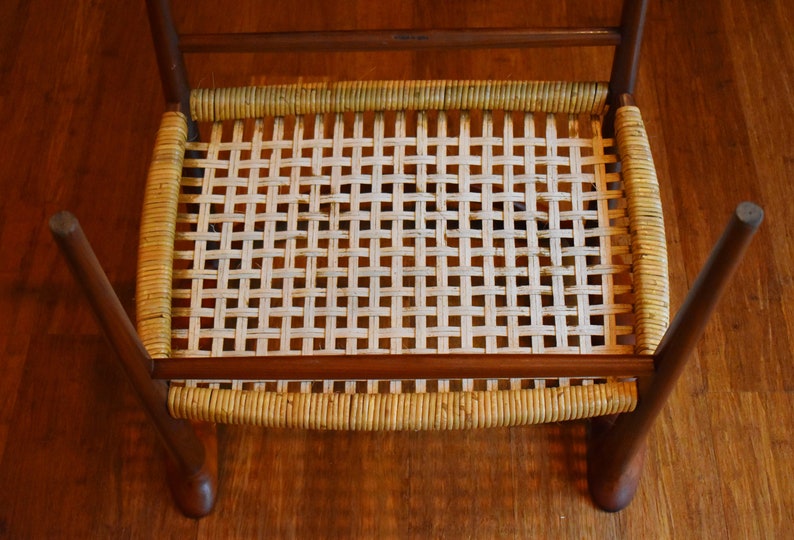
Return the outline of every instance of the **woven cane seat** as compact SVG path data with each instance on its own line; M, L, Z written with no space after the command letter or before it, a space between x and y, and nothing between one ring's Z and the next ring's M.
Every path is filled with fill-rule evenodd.
M354 355L482 354L499 363L500 354L612 355L653 352L667 325L667 284L664 230L655 172L639 111L633 106L617 110L615 139L601 135L607 85L599 83L567 83L439 81L318 84L192 91L191 114L202 126L202 140L188 141L188 124L182 113L166 112L159 130L144 203L138 274L138 326L145 345L153 357L213 357L219 364L231 357ZM536 379L171 381L168 407L175 417L221 422L326 429L443 429L525 424L582 418L634 410L637 398L635 380L571 378Z

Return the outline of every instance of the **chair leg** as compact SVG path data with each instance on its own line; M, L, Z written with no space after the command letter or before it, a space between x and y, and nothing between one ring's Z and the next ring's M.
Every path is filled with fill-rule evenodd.
M595 425L589 441L588 458L588 480L591 496L598 506L607 511L617 511L628 505L634 495L641 472L647 436L705 328L707 322L763 218L763 211L755 204L746 202L739 205L686 299L662 340L655 354L656 373L650 381L640 381L642 393L636 411L620 415L611 426Z
M216 425L211 423L195 423L193 428L198 438L203 445L205 454L204 465L198 471L192 472L187 471L177 460L169 454L166 455L166 469L168 484L177 506L188 517L199 518L208 514L213 508L217 495L218 450Z
M603 451L604 440L611 431L621 415L611 415L609 416L593 418L590 422L588 437L587 470L588 485L591 497L598 507L603 510L612 512L621 510L628 505L636 493L644 465L647 449L646 439L642 439L642 444L623 462L621 467L616 467L604 462L606 455Z
M165 381L151 380L152 361L101 267L76 218L67 212L61 212L50 218L50 229L74 276L83 289L103 330L115 352L127 377L153 423L167 452L169 481L178 506L189 517L200 517L209 513L214 505L217 482L217 444L213 430L201 429L198 433L190 422L171 417L166 407L167 387Z

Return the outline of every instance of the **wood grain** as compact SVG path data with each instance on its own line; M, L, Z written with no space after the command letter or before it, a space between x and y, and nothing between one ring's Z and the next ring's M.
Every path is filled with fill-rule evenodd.
M790 117L794 114L794 50L791 32L794 4L783 0L651 1L636 95L648 127L666 208L673 306L678 307L729 213L740 199L755 199L764 206L768 217L653 433L637 498L624 512L608 516L588 501L584 479L585 425L581 423L478 432L385 434L300 432L228 427L219 430L221 484L216 512L198 523L182 517L170 500L157 439L120 373L107 358L110 353L46 231L47 216L64 207L78 215L128 313L134 304L134 269L143 181L163 102L142 2L33 0L0 3L0 110L2 114L0 174L0 247L7 263L0 270L0 353L0 537L150 537L153 530L167 537L598 537L621 538L708 537L785 537L794 515L793 325L794 224ZM269 54L187 59L195 80L210 85L352 78L607 78L611 50L500 51ZM234 2L239 28L214 15L215 2L184 2L174 15L192 33L220 30L265 31L534 26L540 12L553 24L616 25L620 2L572 0L565 9L553 1L531 9L514 0L443 2L312 1L274 3L273 12L263 14L258 2ZM257 72L256 77L234 77L237 69Z
M418 50L472 48L498 48L592 46L616 45L621 42L619 30L612 28L585 28L548 30L540 29L511 29L507 29L391 30L362 31L261 33L223 34L182 34L179 40L180 49L185 53L218 52L292 52L347 51Z

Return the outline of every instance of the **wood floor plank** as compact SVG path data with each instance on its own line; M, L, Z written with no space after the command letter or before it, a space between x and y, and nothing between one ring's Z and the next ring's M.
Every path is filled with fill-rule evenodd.
M775 321L776 331L772 332L772 325L758 326L749 330L765 337L751 355L745 355L736 347L725 350L726 354L744 358L737 370L735 365L724 377L733 378L731 388L738 390L752 390L758 388L775 391L794 389L794 365L790 362L780 362L777 351L791 350L794 320L790 307L794 301L794 271L790 262L794 256L794 209L783 201L790 200L793 191L790 180L794 175L794 153L789 145L791 138L791 118L794 114L794 72L780 67L794 65L794 37L790 31L794 20L794 6L791 2L777 1L764 5L753 2L727 2L721 2L725 33L744 36L728 42L740 106L739 111L744 115L751 150L749 154L754 171L748 178L737 178L737 182L757 185L763 201L769 205L768 222L760 239L769 256L763 258L755 268L747 268L742 280L747 286L740 293L758 314L754 319L760 321ZM735 312L728 329L745 328L748 324L740 309Z
M711 394L708 399L713 421L713 444L722 481L723 500L728 538L780 538L787 535L794 515L790 494L790 480L794 475L794 447L791 440L794 423L790 413L781 415L781 411L791 411L794 406L794 396L787 393L769 393L762 396L754 392L727 392Z
M13 538L34 537L101 537L118 535L123 531L136 530L139 537L156 525L179 536L195 534L195 524L174 512L167 489L160 480L163 470L154 434L114 365L95 360L109 354L107 348L97 336L56 336L39 338L32 343L16 406L0 471L0 514L1 532ZM53 358L69 370L53 369ZM106 405L100 412L94 408L98 402Z
M14 422L15 407L18 396L30 341L29 336L22 334L18 335L10 334L0 334L0 355L2 355L4 375L0 379L0 463L2 463L11 426Z
M57 255L46 231L47 215L66 206L76 212L127 309L133 311L138 222L146 167L163 102L142 2L35 0L3 3L0 9L0 107L0 183L0 249L6 263L0 271L0 487L0 537L150 537L153 530L168 537L594 538L783 537L794 516L794 436L792 339L794 191L794 158L789 146L794 97L794 4L781 0L651 1L637 95L648 128L660 178L667 230L673 307L678 308L734 204L746 198L763 202L768 218L652 435L645 472L635 501L620 514L603 514L589 502L584 477L585 423L575 423L506 430L446 433L324 433L225 427L220 430L220 495L215 513L198 522L183 518L174 508L165 484L157 439L109 355L88 310ZM525 52L507 49L492 51L271 55L188 59L195 82L212 85L348 78L604 78L612 53L598 49ZM562 25L578 13L583 24L616 23L618 0L547 2L529 7L515 0L373 3L367 0L278 2L265 12L257 2L234 2L241 30L535 25L542 18ZM230 28L214 2L177 2L176 19L192 31Z

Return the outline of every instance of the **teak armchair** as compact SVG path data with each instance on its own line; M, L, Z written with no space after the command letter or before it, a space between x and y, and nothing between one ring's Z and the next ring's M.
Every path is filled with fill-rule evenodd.
M626 0L620 27L510 30L370 31L224 35L177 35L166 0L147 2L168 109L159 129L147 182L140 237L136 330L127 317L73 215L64 212L52 217L50 227L168 451L170 487L181 510L192 517L208 514L215 501L217 460L213 422L314 429L391 430L476 428L593 418L588 455L588 480L593 499L603 510L618 511L631 501L640 474L646 437L719 297L764 214L754 203L741 203L684 304L669 327L666 246L657 179L643 122L632 100L646 1ZM220 89L190 89L182 53L417 48L551 46L615 46L610 82L438 81L349 82ZM199 123L207 123L205 140L199 140Z

